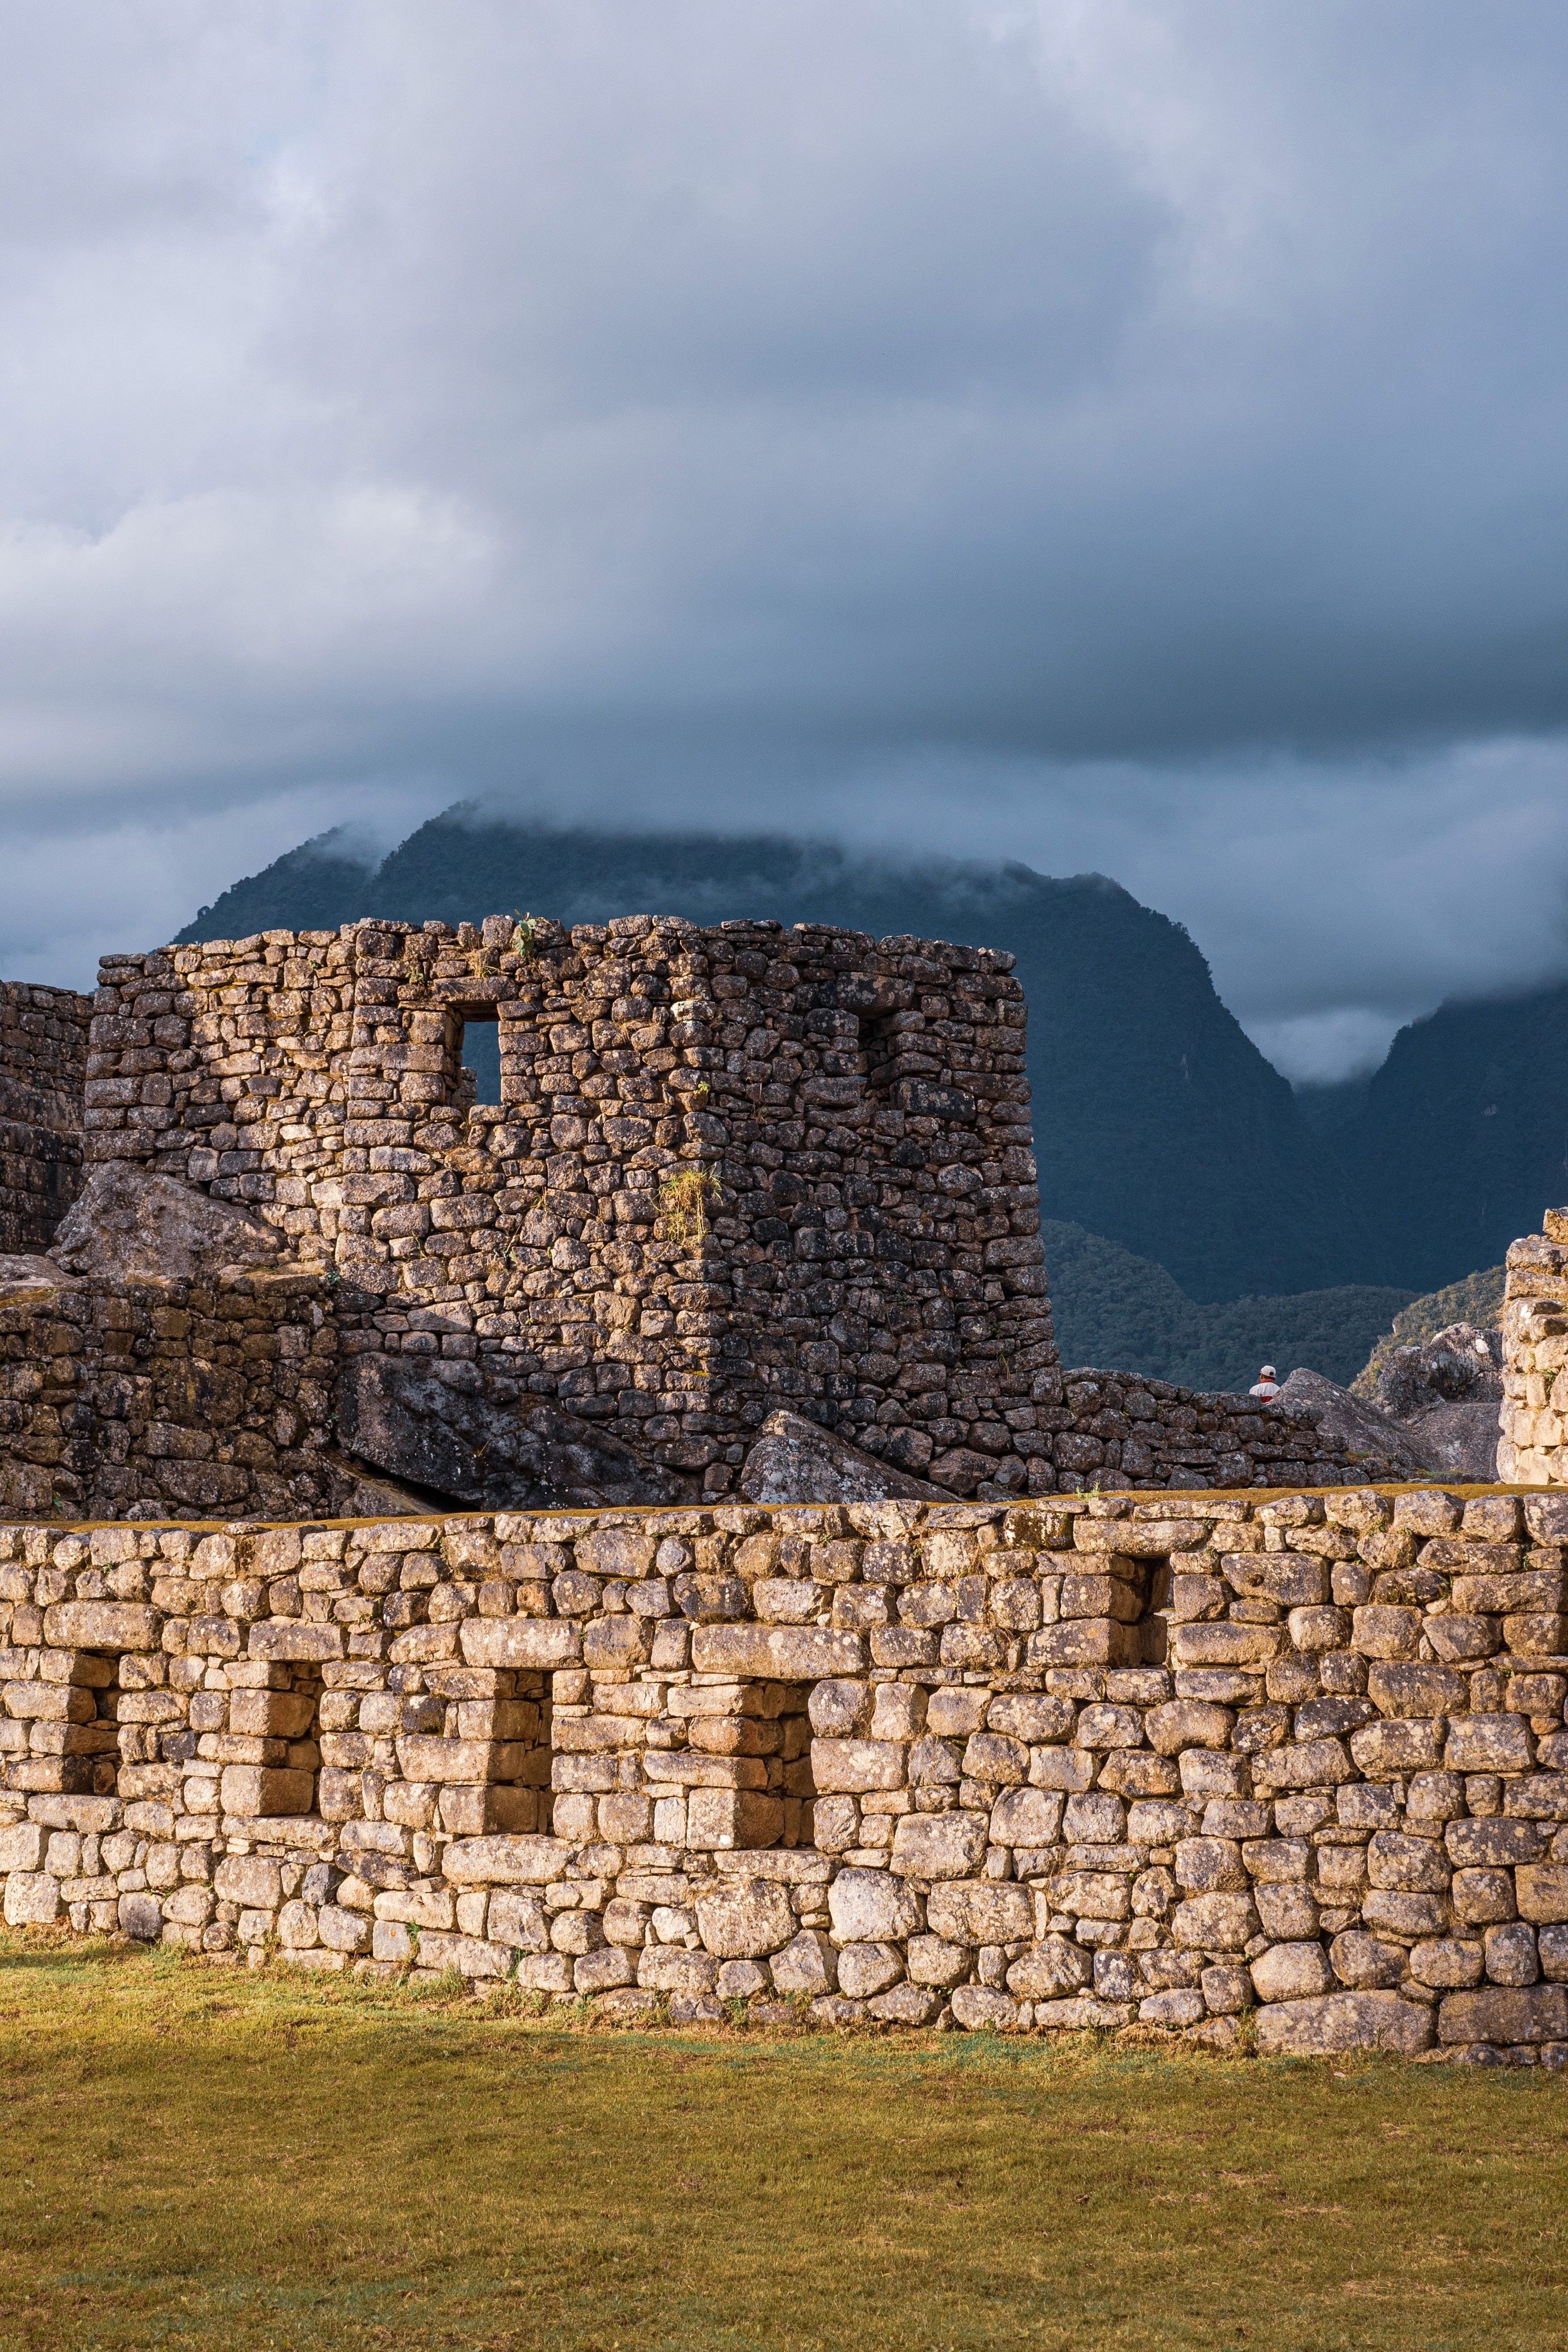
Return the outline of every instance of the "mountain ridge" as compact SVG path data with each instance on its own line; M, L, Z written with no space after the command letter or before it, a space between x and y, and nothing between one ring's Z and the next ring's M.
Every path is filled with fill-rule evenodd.
M893 857L780 835L608 831L495 817L461 805L428 821L372 867L334 834L316 837L224 893L181 938L243 937L268 928L329 928L364 915L455 921L515 908L573 922L652 909L712 923L737 914L831 922L879 936L906 932L1012 950L1030 1004L1030 1058L1043 1211L1158 1262L1195 1301L1303 1292L1375 1275L1375 1244L1334 1153L1312 1133L1290 1088L1219 1000L1206 960L1185 929L1103 876L1051 878L1019 862Z

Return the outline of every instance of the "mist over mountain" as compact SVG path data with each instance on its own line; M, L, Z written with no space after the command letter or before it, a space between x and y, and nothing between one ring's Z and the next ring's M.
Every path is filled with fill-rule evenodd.
M574 923L655 909L707 924L737 916L831 922L880 936L908 932L1012 950L1030 1004L1030 1062L1043 1212L1088 1229L1166 1268L1189 1300L1216 1301L1377 1279L1376 1245L1333 1153L1311 1130L1291 1091L1218 999L1204 958L1186 930L1101 875L1052 879L1018 863L900 862L784 836L556 828L454 809L421 826L376 867L337 834L301 845L206 907L181 938L245 937L270 928L329 928L363 915L455 921L514 908Z

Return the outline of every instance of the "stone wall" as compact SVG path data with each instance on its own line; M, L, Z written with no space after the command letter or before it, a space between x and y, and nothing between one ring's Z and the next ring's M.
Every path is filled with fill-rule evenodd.
M1401 1475L1385 1456L1341 1444L1308 1418L1280 1403L1263 1405L1247 1396L1199 1392L1140 1374L1087 1369L1064 1370L1056 1383L1057 1402L1047 1402L1042 1381L1032 1430L1014 1444L1028 1446L1042 1466L1030 1481L1037 1492L1176 1490L1362 1484Z
M324 1307L329 1287L319 1274L292 1270L230 1274L215 1282L111 1283L41 1282L10 1286L0 1301L0 1512L14 1516L298 1516L335 1508L350 1483L320 1456L330 1439L337 1334Z
M112 1929L234 1958L516 1983L545 2002L590 2000L607 2019L713 2022L728 2016L1048 2032L1094 2026L1191 2038L1270 2052L1376 2047L1506 2063L1568 2061L1568 1499L1359 1489L1273 1496L1063 1497L1026 1505L693 1509L309 1526L0 1530L4 1915L11 1925Z
M1503 1319L1504 1391L1498 1462L1498 1478L1549 1487L1568 1486L1568 1210L1546 1211L1543 1233L1514 1242L1508 1254Z
M480 928L366 922L337 933L284 933L105 960L93 1023L86 1109L89 1156L180 1178L250 1208L338 1278L331 1304L344 1358L343 1423L365 1444L408 1415L411 1371L426 1402L445 1389L508 1415L547 1399L632 1448L692 1501L735 1492L749 1441L770 1411L788 1406L936 1489L993 1500L1100 1486L1296 1484L1377 1475L1298 1419L1121 1374L1061 1373L1046 1297L1024 1062L1025 1005L1008 955L926 940L737 921L708 929L643 916L571 930L492 916ZM502 1102L478 1105L461 1054L466 1024L498 1025ZM418 1478L386 1438L381 1466Z
M360 924L339 934L277 934L103 961L86 1094L89 1155L136 1160L244 1202L343 1277L335 1307L347 1349L418 1356L437 1377L483 1377L495 1401L543 1395L604 1423L697 1491L729 1487L747 1435L776 1405L789 1404L933 1478L1027 1487L1037 1380L1056 1398L1024 1069L1024 1003L1009 955L923 940L738 921L710 929L637 916L603 927ZM460 1055L465 1024L498 1024L503 1101L479 1106Z
M28 1254L47 1247L78 1187L82 1158L81 1134L90 999L66 989L15 982L0 983L0 1254Z

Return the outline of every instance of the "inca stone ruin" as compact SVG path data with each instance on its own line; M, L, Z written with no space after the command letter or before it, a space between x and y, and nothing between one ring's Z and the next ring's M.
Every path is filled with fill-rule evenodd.
M246 1962L495 1983L615 2020L1115 2030L1273 2053L1369 2047L1509 2064L1568 2063L1568 1506L1551 1385L1568 1334L1568 1256L1552 1225L1511 1260L1504 1433L1511 1476L1531 1490L1377 1490L1379 1468L1281 1410L1058 1363L1040 1258L1019 992L1004 954L825 929L630 920L571 932L505 918L456 931L381 923L107 959L98 999L16 988L7 999L0 1444L0 1873L9 1925L111 1931ZM497 1024L502 1099L476 1102L463 1033Z
M5 1919L119 1930L229 1958L517 1983L544 2001L593 2000L612 2021L721 2021L729 2015L1051 2032L1099 2024L1241 2047L1246 2015L1262 2052L1376 2048L1557 2065L1568 2058L1567 1497L1330 1490L1284 1498L1065 1496L1021 1505L883 1504L482 1516L330 1527L17 1528L3 1534Z
M1288 1413L1101 1372L1062 1378L1046 1298L1024 1055L1025 1008L1008 956L930 941L738 922L706 930L643 917L571 931L492 917L481 928L371 924L105 959L88 1036L82 1137L87 1188L46 1255L0 1266L0 1344L12 1363L0 1497L12 1511L297 1517L352 1507L359 1473L381 1471L450 1505L691 1501L737 1491L762 1423L780 1409L829 1430L883 1468L879 1492L1006 1499L1116 1482L1136 1486L1274 1486L1376 1475ZM502 1100L478 1104L461 1054L467 1026L498 1030ZM22 1216L24 1150L2 1163Z

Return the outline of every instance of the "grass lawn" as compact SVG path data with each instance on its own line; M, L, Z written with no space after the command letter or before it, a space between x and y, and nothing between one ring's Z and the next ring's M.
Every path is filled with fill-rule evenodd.
M894 2039L608 2033L486 2013L474 2003L217 1969L182 1956L0 1937L0 2347L487 2347L580 2352L934 2352L1055 2347L1544 2347L1568 2340L1568 2083L1541 2075L1366 2062L1271 2063L934 2035Z

